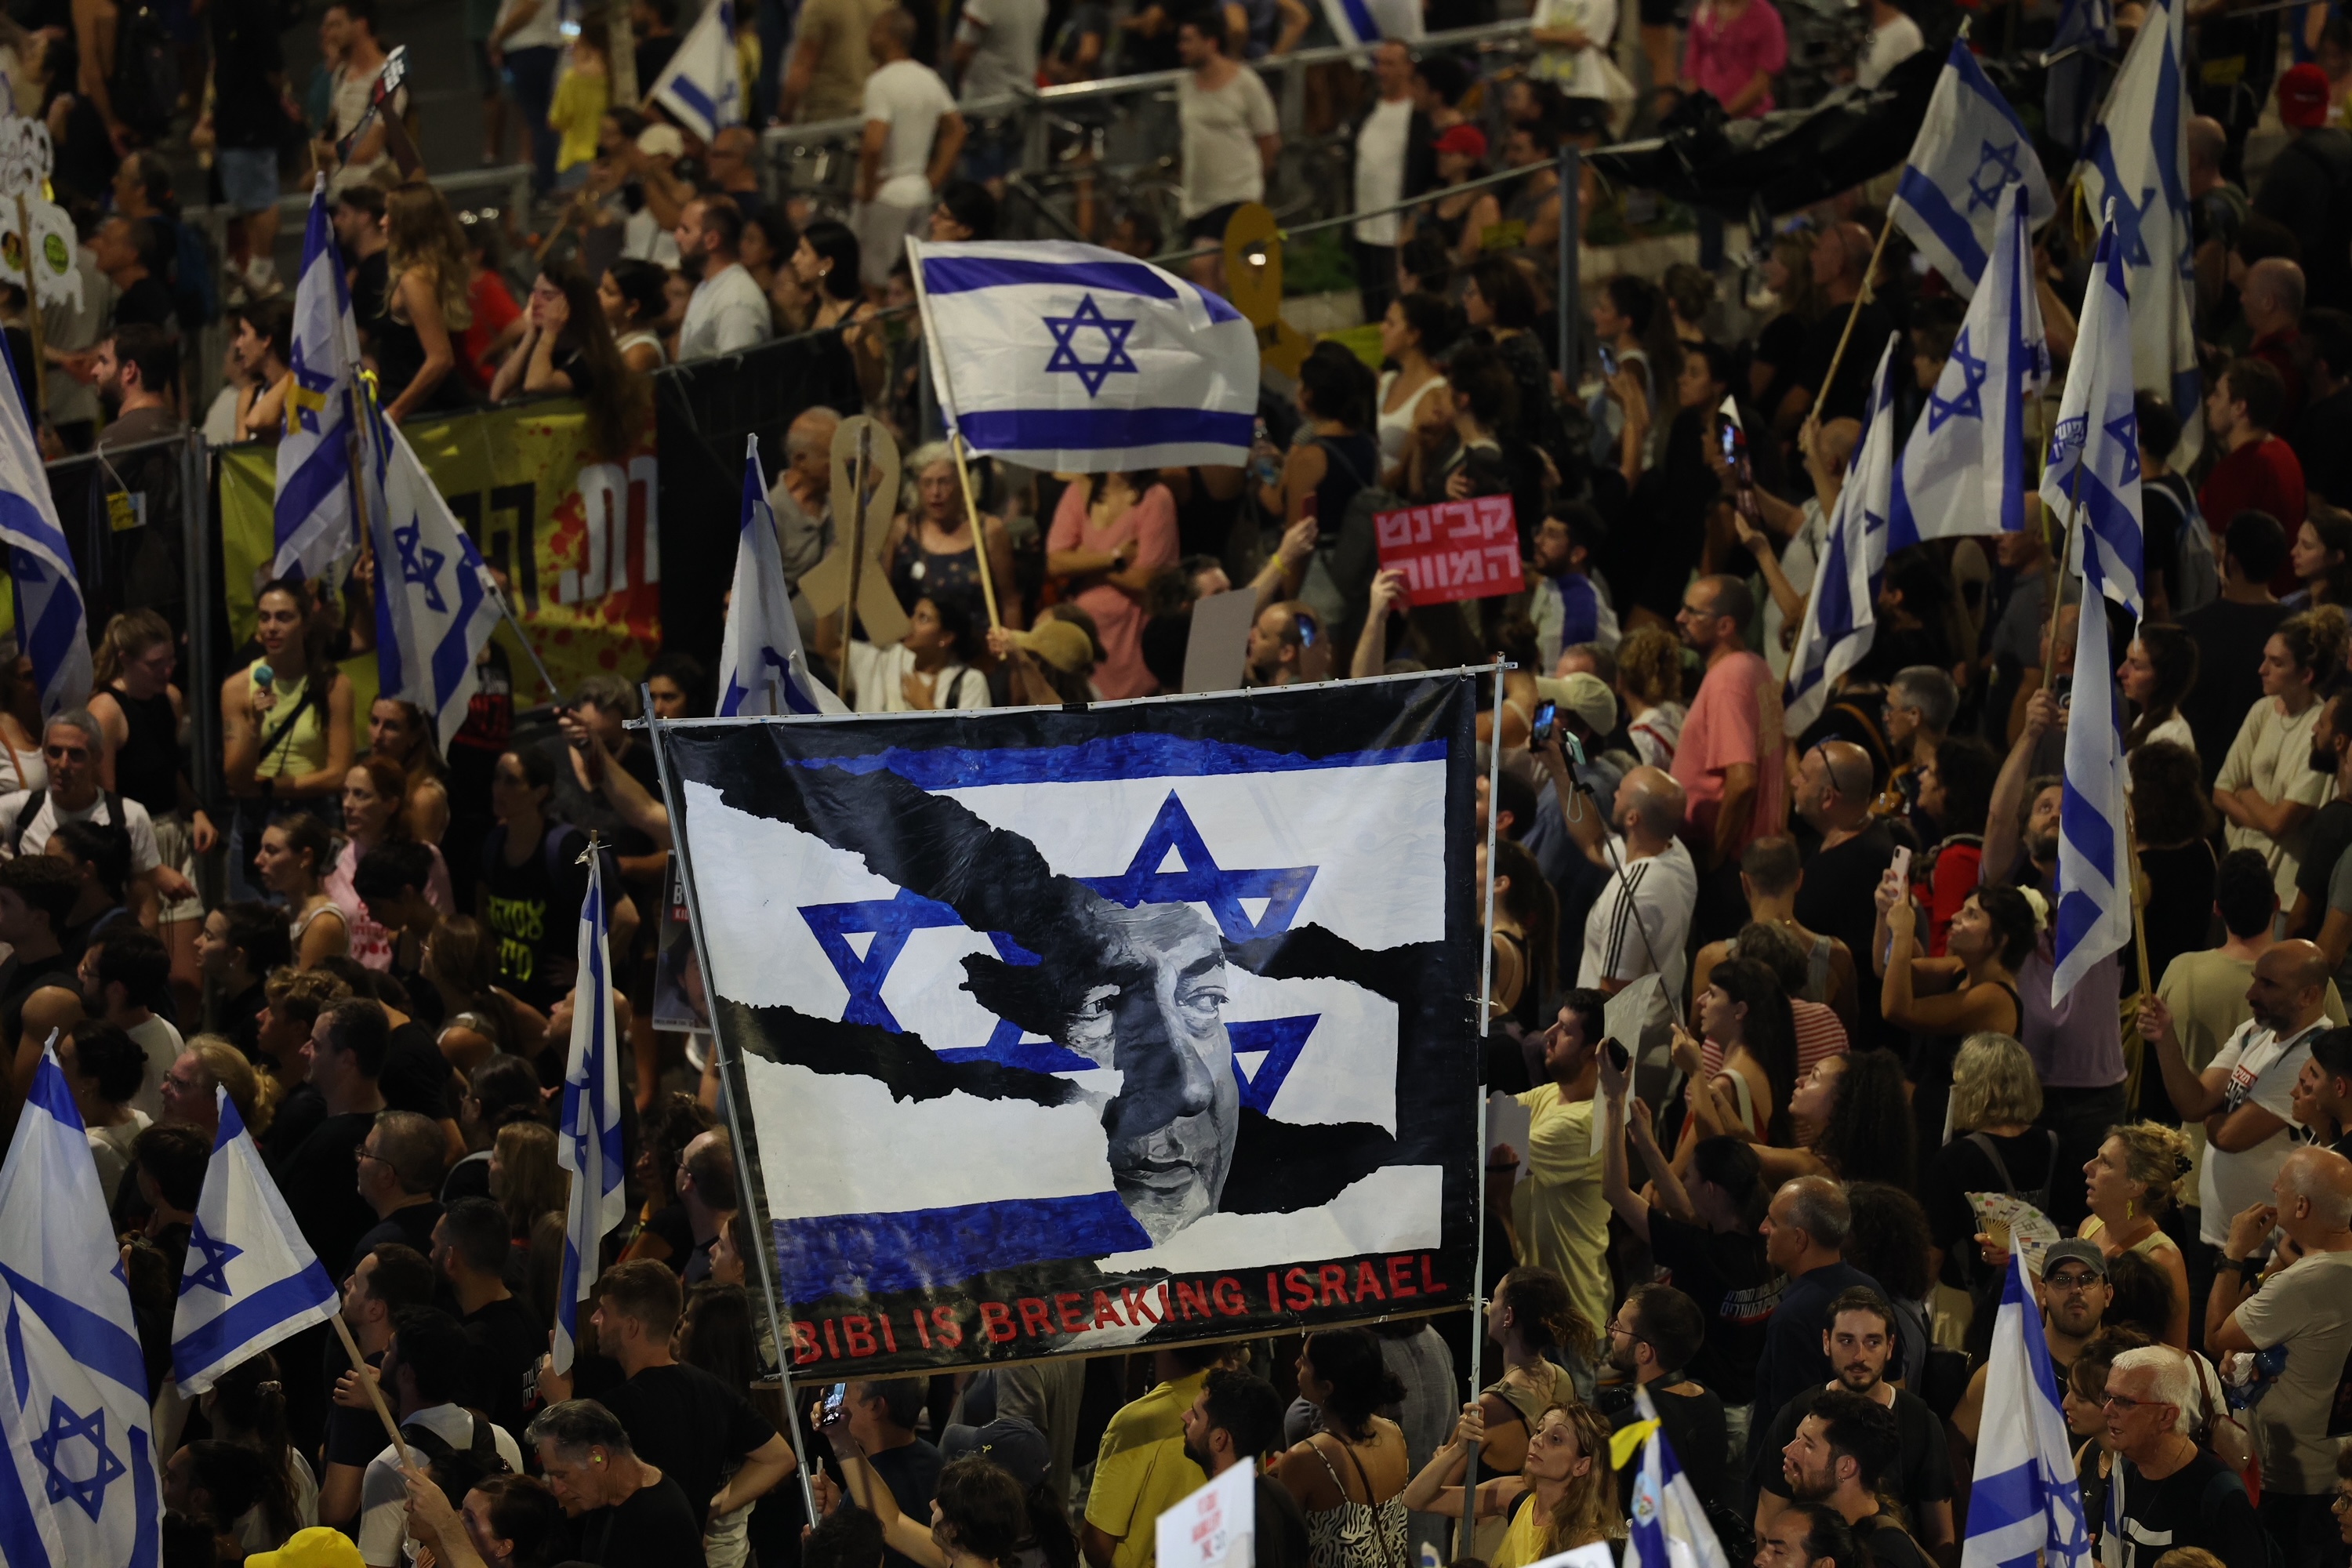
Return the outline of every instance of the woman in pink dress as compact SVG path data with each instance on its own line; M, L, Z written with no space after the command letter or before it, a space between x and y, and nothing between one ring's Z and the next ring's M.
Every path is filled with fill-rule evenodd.
M1154 574L1178 563L1179 551L1175 502L1153 470L1096 475L1066 487L1058 504L1047 542L1047 574L1063 584L1066 595L1093 616L1106 656L1096 671L1096 686L1107 700L1153 695L1160 686L1144 664L1139 640L1145 619L1140 598Z

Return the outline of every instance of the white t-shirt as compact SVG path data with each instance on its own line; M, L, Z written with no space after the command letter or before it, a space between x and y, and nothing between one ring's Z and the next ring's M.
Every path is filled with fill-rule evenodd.
M915 668L915 654L898 642L878 648L859 639L849 644L849 666L856 712L902 712L917 710L904 699L903 678ZM936 708L984 708L991 705L987 679L979 672L959 664L949 664L935 674L932 695Z
M2261 1461L2263 1491L2313 1498L2331 1491L2336 1479L2334 1405L2352 1341L2352 1252L2315 1252L2305 1255L2266 1283L2232 1315L2257 1350L2284 1345L2285 1362L2245 1414Z
M932 194L926 174L940 117L955 111L955 101L937 72L914 60L902 58L878 68L868 77L864 89L863 116L867 122L879 121L890 127L882 155L877 199L896 206L912 208L929 204Z
M977 46L962 79L962 100L967 102L1002 95L1035 83L1040 46L1047 13L1046 0L967 0L956 41Z
M1378 101L1358 132L1355 152L1355 193L1357 211L1390 206L1402 198L1409 136L1413 109L1411 98ZM1391 212L1357 221L1352 231L1359 244L1393 247L1400 243L1400 214Z
M1670 994L1682 994L1685 967L1685 952L1698 886L1695 866L1680 840L1672 841L1663 853L1639 859L1627 859L1624 838L1612 835L1609 882L1586 918L1578 986L1599 987L1605 979L1630 981L1655 972L1652 952L1664 966L1664 979Z
M681 362L737 353L758 345L769 338L772 318L768 300L751 274L739 264L731 264L697 284L681 323L678 356Z
M2224 1070L2224 1111L2233 1111L2251 1100L2288 1124L2252 1149L2232 1152L2209 1145L2200 1178L2200 1237L2210 1245L2224 1245L2232 1218L2253 1204L2271 1201L2271 1186L2279 1167L2296 1144L2291 1091L2315 1037L2329 1026L2324 1016L2284 1042L2252 1018L2238 1026L2210 1065Z
M2314 701L2294 716L2281 712L2277 700L2265 696L2254 700L2226 753L2215 786L2232 791L2251 788L2267 800L2295 802L2316 809L2332 796L2333 776L2310 768L2311 738L2324 703ZM2301 856L2309 837L2309 819L2281 837L2234 823L2224 825L2224 837L2229 849L2251 848L2263 855L2273 869L2276 889L2284 906L2294 900Z
M1864 88L1876 88L1894 67L1924 48L1925 41L1921 27L1910 17L1898 12L1891 21L1874 27L1855 67L1855 82Z
M317 1525L317 1482L310 1465L298 1450L289 1446L286 1451L288 1482L290 1500L299 1528L308 1529ZM265 1507L257 1504L240 1519L237 1530L243 1546L247 1554L275 1551L280 1543L270 1525Z
M387 1444L368 1466L362 1481L362 1513L357 1542L368 1568L398 1568L404 1563L407 1489L392 1446ZM446 1404L419 1411L401 1424L422 1426L461 1451L469 1447L475 1436L471 1415L460 1405ZM523 1471L523 1459L517 1441L501 1427L493 1426L492 1434L499 1454L516 1474ZM413 1446L407 1447L409 1463L421 1470L428 1466L428 1457Z
M60 822L115 823L103 791L97 795L87 807L71 811L60 810L53 791L45 794L42 806L19 837L16 831L18 818L30 796L29 791L14 793L0 798L0 846L15 840L18 853L41 854ZM155 870L161 863L152 820L145 807L136 801L121 797L122 822L131 840L131 868L134 874Z
M505 37L502 49L510 52L530 47L562 47L561 7L556 0L540 0L529 18ZM498 23L505 23L525 0L504 0L499 10Z
M147 1073L138 1092L128 1102L133 1110L159 1120L162 1115L161 1084L184 1048L183 1038L173 1024L152 1013L145 1021L126 1030L129 1037L141 1046L147 1063Z
M86 1127L86 1136L99 1172L101 1194L110 1204L129 1167L130 1146L139 1133L153 1123L148 1114L133 1110L131 1121L115 1126Z
M1619 14L1616 0L1538 0L1531 18L1534 28L1578 27L1591 40L1585 48L1575 50L1547 47L1538 50L1532 75L1552 82L1569 99L1606 100L1612 85L1605 65Z
M1256 140L1277 132L1278 118L1268 91L1255 71L1244 66L1225 86L1213 91L1202 89L1190 71L1178 79L1178 104L1181 132L1181 215L1187 221L1227 204L1261 201L1265 187L1265 172Z

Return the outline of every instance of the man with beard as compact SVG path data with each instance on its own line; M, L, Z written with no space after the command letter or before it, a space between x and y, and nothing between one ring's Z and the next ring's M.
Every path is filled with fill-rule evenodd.
M1756 1451L1750 1479L1759 1489L1756 1524L1759 1538L1791 1497L1839 1505L1853 1523L1862 1520L1830 1494L1837 1490L1836 1466L1822 1458L1822 1430L1844 1426L1850 1418L1838 1415L1847 1398L1858 1398L1887 1415L1889 1442L1884 1457L1869 1464L1860 1483L1866 1493L1884 1477L1891 1498L1900 1502L1924 1544L1948 1565L1958 1562L1952 1514L1952 1469L1942 1421L1923 1400L1884 1381L1897 1340L1894 1315L1882 1296L1872 1290L1853 1288L1835 1300L1822 1342L1835 1373L1829 1384L1802 1391L1781 1409ZM1808 1487L1807 1468L1832 1478L1818 1487ZM1852 1457L1857 1452L1832 1435L1828 1440ZM1798 1458L1801 1451L1813 1456L1802 1465Z
M1219 1370L1210 1373L1193 1402L1182 1414L1183 1453L1213 1479L1240 1462L1252 1461L1259 1468L1254 1483L1257 1514L1253 1552L1256 1568L1307 1568L1309 1545L1303 1512L1288 1489L1265 1470L1266 1457L1283 1447L1284 1402L1269 1382L1239 1371Z
M1615 1431L1643 1419L1633 1394L1636 1388L1646 1388L1668 1438L1700 1501L1710 1507L1727 1500L1729 1488L1726 1464L1728 1444L1723 1404L1717 1394L1691 1380L1684 1371L1705 1341L1706 1322L1696 1301L1670 1285L1652 1284L1631 1292L1608 1326L1607 1360L1627 1381L1601 1393L1601 1403ZM1619 1470L1620 1496L1631 1498L1641 1461L1636 1449Z
M2042 1310L2044 1339L2061 1387L2065 1386L2069 1370L2087 1341L2101 1329L2104 1313L2113 1298L2106 1258L2095 1240L2067 1238L2051 1246L2043 1254L2037 1292ZM1956 1468L1971 1469L1982 1416L1989 1364L1979 1366L1951 1419L1966 1448L1956 1457Z
M1859 1544L1883 1568L1932 1568L1928 1556L1901 1525L1882 1509L1879 1499L1880 1479L1895 1467L1903 1446L1898 1415L1870 1394L1841 1386L1821 1393L1777 1455L1780 1462L1779 1489L1798 1501L1828 1505L1847 1521ZM1881 1337L1881 1359L1893 1342L1891 1333ZM1949 1530L1949 1500L1941 1505L1948 1536ZM1776 1500L1767 1493L1759 1507L1773 1505ZM1958 1555L1955 1547L1943 1554L1956 1563Z

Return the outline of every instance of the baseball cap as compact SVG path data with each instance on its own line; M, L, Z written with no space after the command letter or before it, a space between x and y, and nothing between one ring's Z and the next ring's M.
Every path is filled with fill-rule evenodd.
M2064 1238L2043 1249L2040 1271L2044 1278L2060 1263L2070 1261L2083 1265L2103 1279L2109 1274L2107 1259L2095 1241L2085 1238Z
M2282 121L2291 129L2309 129L2325 124L2328 115L2329 83L2321 67L2308 62L2294 66L2281 77L2275 90Z
M1579 671L1565 677L1538 677L1536 686L1539 699L1551 700L1562 709L1573 713L1595 736L1604 736L1615 730L1618 715L1617 700L1607 685L1590 672Z
M1011 633L1013 642L1066 675L1085 667L1093 658L1093 644L1084 630L1074 623L1058 619L1045 619L1028 630Z
M649 156L680 157L685 153L685 144L681 132L674 126L664 124L648 125L635 140L638 151Z
M1050 1449L1043 1434L1031 1423L1024 1418L1004 1416L980 1426L960 1424L946 1427L940 1447L944 1458L951 1461L972 1454L985 1458L1009 1472L1025 1492L1044 1481L1050 1463Z
M244 1561L247 1568L366 1568L361 1552L349 1538L338 1531L324 1527L311 1527L297 1531L277 1551L248 1554Z
M1450 128L1438 137L1433 145L1434 153L1465 154L1475 159L1486 157L1488 148L1486 138L1477 126L1462 122Z

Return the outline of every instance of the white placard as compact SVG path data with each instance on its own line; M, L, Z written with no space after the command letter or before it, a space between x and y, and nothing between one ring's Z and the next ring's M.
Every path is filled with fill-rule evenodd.
M1615 1559L1606 1543L1595 1542L1540 1560L1528 1568L1615 1568Z
M1254 1559L1255 1463L1246 1458L1234 1464L1160 1515L1156 1526L1158 1568L1252 1568Z
M1486 1163L1490 1165L1497 1163L1494 1151L1506 1145L1517 1155L1517 1173L1513 1181L1525 1180L1528 1173L1532 1112L1514 1096L1494 1091L1488 1100Z

